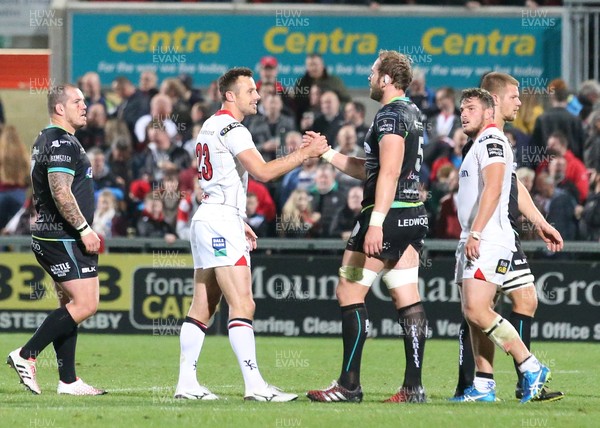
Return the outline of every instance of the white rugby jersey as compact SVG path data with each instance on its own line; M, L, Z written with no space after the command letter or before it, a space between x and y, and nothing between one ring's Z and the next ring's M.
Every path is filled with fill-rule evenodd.
M241 152L255 147L251 134L229 111L220 110L204 122L198 135L195 150L198 161L198 178L204 193L202 204L220 204L236 208L241 216L245 217L248 173L236 157Z
M482 239L515 251L514 236L509 219L508 210L510 196L513 155L512 149L503 133L494 125L488 125L476 139L464 159L460 168L459 174L458 205L457 203L458 218L462 228L460 240L467 240L474 219L479 207L480 198L483 186L482 170L487 166L494 163L501 163L506 164L500 200L492 216L481 233Z

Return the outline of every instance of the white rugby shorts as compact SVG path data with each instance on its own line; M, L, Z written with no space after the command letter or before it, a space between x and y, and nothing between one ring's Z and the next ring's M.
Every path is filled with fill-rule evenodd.
M195 269L228 266L250 266L250 246L246 239L244 221L236 211L232 211L221 205L210 206L205 204L199 207L198 211L192 220L190 228L190 240L193 259Z
M455 280L457 284L461 285L464 279L478 279L501 286L502 286L506 278L511 265L513 253L510 249L484 241L480 242L479 252L480 254L479 258L471 261L467 260L465 252L465 247L466 241L460 241L457 248L456 253Z

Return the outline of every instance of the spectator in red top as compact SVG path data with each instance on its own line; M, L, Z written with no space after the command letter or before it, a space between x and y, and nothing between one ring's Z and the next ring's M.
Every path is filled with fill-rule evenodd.
M252 193L256 195L258 200L258 207L256 213L264 216L267 222L271 222L275 219L276 213L276 207L274 201L269 192L266 186L259 182L249 177L248 184L247 194Z
M553 163L559 162L559 158L564 158L565 163L564 174L563 178L562 168L558 168L561 176L553 178L560 188L560 183L569 182L575 186L578 194L576 199L582 204L587 198L589 190L589 180L586 168L582 161L575 156L572 151L568 149L569 143L566 136L562 132L556 131L550 135L547 145L549 155L553 158L550 162L546 159L541 162L535 173L545 172L555 169Z

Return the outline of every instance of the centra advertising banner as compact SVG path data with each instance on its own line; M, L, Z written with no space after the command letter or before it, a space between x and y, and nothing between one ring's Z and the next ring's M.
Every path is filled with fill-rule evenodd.
M339 76L349 88L365 89L372 64L380 49L393 49L410 56L414 66L422 69L431 87L451 86L458 88L478 86L481 75L492 70L510 73L518 79L522 88L546 88L550 80L561 74L561 17L547 15L546 11L525 11L513 17L465 16L384 16L312 15L307 11L295 9L281 9L268 13L247 15L203 14L195 10L187 14L119 13L72 11L69 21L69 80L75 81L88 71L97 72L106 87L118 76L125 76L138 83L140 73L146 70L156 71L160 80L184 73L191 75L196 86L207 87L230 67L243 66L257 69L261 57L268 55L276 57L279 63L279 82L288 95L309 96L295 93L295 84L305 72L305 57L313 53L322 55L329 72Z

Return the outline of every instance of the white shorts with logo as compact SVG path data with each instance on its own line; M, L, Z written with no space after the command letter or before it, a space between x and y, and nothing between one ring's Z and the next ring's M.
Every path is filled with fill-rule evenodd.
M223 205L209 204L201 204L193 218L190 227L190 240L193 259L195 269L228 266L250 266L249 244L246 239L244 221L234 209Z
M464 279L478 279L501 286L505 280L511 264L513 253L510 249L484 241L480 241L479 251L480 257L472 261L467 260L465 252L465 247L466 241L460 241L457 248L456 253L455 280L457 284L461 285Z

